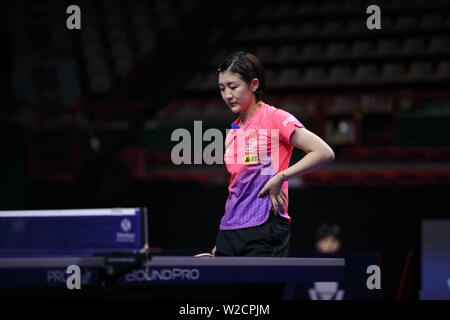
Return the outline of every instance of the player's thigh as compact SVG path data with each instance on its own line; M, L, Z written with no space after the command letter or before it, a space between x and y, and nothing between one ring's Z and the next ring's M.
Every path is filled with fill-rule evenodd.
M216 251L215 256L233 256L235 255L235 251L233 247L232 239L230 239L231 232L227 230L219 230L216 237Z
M271 234L272 236L271 243L274 250L274 256L279 257L286 257L288 254L291 234L291 230L290 225L288 220L280 216L276 216L271 219L270 224Z

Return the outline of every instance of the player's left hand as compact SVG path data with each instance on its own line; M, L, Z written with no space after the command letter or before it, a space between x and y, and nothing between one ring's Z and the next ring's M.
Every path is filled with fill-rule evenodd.
M279 214L278 209L278 205L279 203L284 213L286 204L286 195L282 189L282 185L284 181L282 174L277 174L270 179L261 190L258 194L258 198L260 198L267 194L269 195L275 214Z

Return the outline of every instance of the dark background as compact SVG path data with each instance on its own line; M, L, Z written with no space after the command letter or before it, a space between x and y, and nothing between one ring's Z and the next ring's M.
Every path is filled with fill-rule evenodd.
M203 120L203 129L218 128L224 132L235 118L221 100L215 73L218 62L228 53L238 49L248 50L260 58L267 70L268 88L264 101L291 112L308 128L326 140L335 149L336 161L325 168L290 182L290 214L293 218L291 252L314 251L314 230L323 222L335 222L343 227L345 252L379 252L381 262L383 299L395 299L408 252L413 252L407 290L401 298L416 299L420 298L420 226L423 219L449 218L446 202L450 189L450 61L449 52L450 6L448 1L250 1L242 3L193 0L189 1L25 1L3 2L1 79L2 95L1 109L0 210L146 206L150 215L150 243L152 247L208 250L213 247L219 222L224 210L229 178L223 165L172 165L169 153L175 144L169 137L175 128L185 128L193 132L193 120ZM376 4L381 8L381 30L366 29L367 5ZM81 7L81 30L68 30L66 9L72 3ZM290 163L300 159L304 153L295 150Z

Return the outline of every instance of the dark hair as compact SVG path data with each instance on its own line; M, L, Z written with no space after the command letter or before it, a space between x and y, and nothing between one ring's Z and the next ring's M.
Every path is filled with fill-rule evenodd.
M251 80L258 77L259 82L259 86L255 93L255 97L257 101L261 100L266 88L266 75L265 70L258 58L252 54L247 52L241 51L237 51L227 56L219 63L217 73L228 71L239 74L242 79L248 84L250 84Z
M336 224L321 224L316 230L315 237L315 241L316 243L322 239L327 237L329 236L333 236L340 241L344 240L343 239L342 232L340 226Z

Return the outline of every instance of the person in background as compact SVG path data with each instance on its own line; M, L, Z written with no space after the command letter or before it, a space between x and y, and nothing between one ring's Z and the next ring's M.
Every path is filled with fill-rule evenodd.
M318 253L331 254L338 253L342 250L343 242L342 232L340 226L336 224L321 224L317 229L315 235L315 247Z

